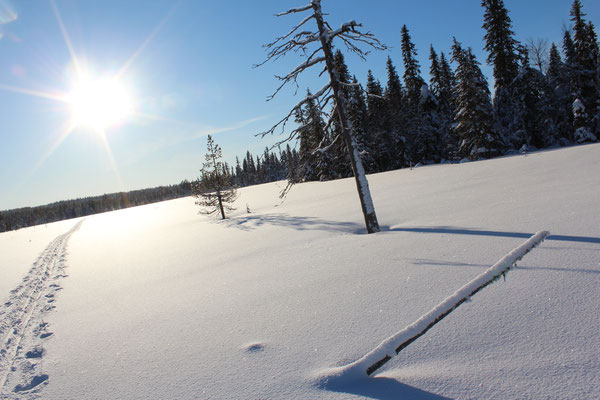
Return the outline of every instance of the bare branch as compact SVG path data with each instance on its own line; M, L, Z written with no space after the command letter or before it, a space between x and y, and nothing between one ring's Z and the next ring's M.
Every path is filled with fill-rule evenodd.
M263 137L267 135L272 134L279 128L280 128L282 134L285 130L285 127L290 118L292 117L295 112L300 111L302 106L309 101L319 100L330 88L330 82L324 86L324 87L314 94L307 96L293 107L292 108L287 115L269 129L266 131L256 134L255 136ZM298 129L294 129L288 137L288 138L278 143L278 145L293 138Z
M340 135L336 135L332 142L326 146L323 147L324 141L325 143L325 137L321 142L318 148L312 151L312 155L315 155L316 153L320 153L322 154L328 151L336 142L339 139Z
M312 8L312 4L309 4L304 6L290 9L287 11L276 14L274 15L278 17L287 15L289 14L302 12Z
M334 121L337 116L336 112L337 107L334 102L334 106L330 114L327 122L324 128L324 131L328 131L329 127L330 128Z
M280 86L276 89L274 93L267 98L267 102L271 100L280 92L282 88L286 86L288 83L293 82L296 84L296 92L298 88L297 78L303 71L317 64L325 61L325 57L321 57L310 59L321 49L318 49L304 62L298 66L291 72L287 75L282 77L276 76L282 82Z
M279 43L284 41L289 38L310 20L314 18L314 15L310 15L303 19L300 23L296 25L286 34L279 37L273 41L263 46L264 47L270 50L266 59L260 63L253 66L256 68L272 60L274 61L296 46L303 46L315 40L309 40L302 44L301 38L305 36L314 36L315 34L310 31L303 31L294 35L293 39L278 46L275 46Z
M356 22L356 21L352 20L342 24L337 30L331 30L331 28L329 28L330 30L327 34L330 39L328 40L331 40L337 36L341 34L349 31L353 31L354 32L356 27L362 27L362 24Z

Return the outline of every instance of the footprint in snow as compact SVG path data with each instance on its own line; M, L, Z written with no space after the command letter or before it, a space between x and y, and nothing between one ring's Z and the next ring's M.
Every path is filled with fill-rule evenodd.
M251 342L242 346L242 349L246 352L251 353L264 351L266 344L262 342Z

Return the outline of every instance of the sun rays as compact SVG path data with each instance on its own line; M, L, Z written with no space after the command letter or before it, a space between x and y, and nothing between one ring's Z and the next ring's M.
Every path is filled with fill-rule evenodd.
M137 49L129 56L115 74L100 74L86 64L83 56L76 51L56 3L52 0L50 4L63 40L70 57L70 66L64 66L71 70L70 88L65 90L49 91L15 86L0 83L0 90L12 92L54 101L59 105L58 111L68 113L69 117L59 127L54 139L32 168L28 176L34 175L73 132L86 131L96 136L101 144L112 171L121 188L123 184L117 162L111 149L108 134L111 130L117 131L121 126L141 120L162 120L162 117L142 112L135 104L140 102L133 95L125 80L125 73L165 24L174 11L167 13Z

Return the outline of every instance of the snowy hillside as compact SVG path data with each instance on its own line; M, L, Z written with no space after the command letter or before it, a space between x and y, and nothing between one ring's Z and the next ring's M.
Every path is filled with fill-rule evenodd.
M338 399L361 398L392 399L550 398L569 399L597 398L600 388L600 318L600 143L470 163L421 167L368 176L382 233L366 235L353 179L296 185L283 203L277 196L285 182L242 188L237 211L225 222L199 215L191 197L93 216L81 221L69 221L0 234L1 305L0 313L3 349L0 358L1 399ZM374 378L325 384L320 377L325 369L353 362L393 334L405 328L539 230L550 230L551 236L529 254L502 280L483 290L390 361Z

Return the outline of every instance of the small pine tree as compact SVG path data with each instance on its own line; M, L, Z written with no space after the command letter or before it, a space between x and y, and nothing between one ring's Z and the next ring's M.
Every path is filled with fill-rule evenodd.
M208 135L207 144L207 151L201 172L201 177L193 184L193 196L197 199L196 204L202 207L200 213L211 215L220 211L221 218L225 220L226 216L225 211L231 211L235 209L230 205L237 199L237 191L235 186L232 182L232 176L223 168L224 164L221 160L222 156L222 151L219 145L215 143L211 136L212 135Z

